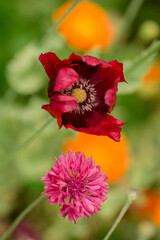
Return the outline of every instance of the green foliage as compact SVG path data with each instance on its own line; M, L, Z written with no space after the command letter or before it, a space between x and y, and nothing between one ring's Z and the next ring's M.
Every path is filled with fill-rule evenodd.
M41 0L30 1L21 0L15 1L11 0L9 3L4 1L0 5L1 34L0 43L1 50L0 63L0 124L1 128L0 137L0 235L13 219L43 190L43 185L40 180L45 171L49 170L54 161L54 157L59 155L63 148L64 141L75 134L74 131L64 129L58 130L56 120L52 119L49 124L45 124L48 119L48 114L41 109L42 104L48 103L46 91L48 80L41 65L38 60L40 54L49 51L55 52L62 59L66 58L75 50L68 46L63 36L56 32L51 19L53 11L65 1ZM58 217L59 206L49 206L46 201L38 206L36 210L28 215L24 221L29 222L40 231L43 240L53 239L58 240L64 239L69 240L73 239L86 240L90 239L95 240L103 239L125 201L125 192L130 186L135 187L142 191L154 188L159 189L160 180L159 161L160 130L159 126L160 112L159 96L155 98L143 98L140 91L142 79L159 53L160 47L160 41L153 43L148 47L146 41L142 40L139 26L147 19L153 20L159 27L159 2L149 0L129 24L127 32L121 38L117 45L108 52L100 52L99 47L85 53L109 61L116 59L124 63L124 70L125 78L128 84L124 83L119 84L118 101L114 111L118 118L128 123L123 128L130 146L130 167L120 182L110 186L108 199L102 206L102 210L95 216L89 219L80 219L76 225L70 223L67 219L63 220ZM130 212L110 239L116 240L133 239L143 239L141 228L142 223L136 217L133 221ZM117 19L122 23L126 24L127 19L123 19L123 12L128 6L128 0L105 1L95 0L95 2L106 8ZM160 238L159 229L154 228L152 239L156 240ZM153 223L148 222L152 228ZM122 163L117 160L117 165Z
M124 74L125 78L128 83L128 85L126 85L124 84L119 86L119 94L128 94L132 93L136 91L141 87L141 83L142 77L146 74L154 60L155 60L159 50L160 50L160 42L156 42L158 43L153 43L152 46L145 51L139 56L134 60L131 62L126 62L126 64L124 64Z
M15 56L9 63L6 71L7 77L9 84L14 91L20 94L33 94L40 90L44 85L45 81L45 77L44 72L41 67L38 61L39 52L39 48L37 48L35 44L30 43L17 54Z

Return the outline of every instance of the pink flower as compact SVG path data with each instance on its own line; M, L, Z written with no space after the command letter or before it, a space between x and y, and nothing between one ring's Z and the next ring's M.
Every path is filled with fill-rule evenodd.
M120 141L120 135L121 127L124 123L110 115L115 105L117 97L116 96L119 82L125 82L123 74L123 64L116 61L106 62L91 56L82 56L72 53L69 58L61 61L54 53L48 52L50 53L41 54L39 58L50 80L48 88L48 96L51 104L43 105L42 108L49 112L57 121L60 128L64 125L67 128L71 128L77 131L83 132L96 135L104 135L110 137L116 141Z
M41 180L46 184L44 188L46 190L43 192L47 198L48 196L48 202L51 204L57 203L62 207L60 211L60 215L64 217L68 216L68 219L72 222L73 220L76 224L77 219L80 217L84 218L85 216L89 217L99 211L101 207L101 203L107 199L106 195L109 188L107 182L107 178L105 174L100 172L101 166L95 166L95 163L90 156L87 160L84 154L79 152L74 153L69 149L67 155L61 154L59 158L59 162L55 157L55 166L52 166L50 172L46 172L46 176L42 177Z

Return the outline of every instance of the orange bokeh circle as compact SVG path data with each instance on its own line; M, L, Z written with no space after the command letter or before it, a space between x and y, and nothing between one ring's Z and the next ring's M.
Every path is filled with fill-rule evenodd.
M141 202L137 202L133 207L134 212L139 216L143 218L147 218L151 219L153 223L154 223L158 226L160 226L160 192L156 190L149 190L145 192L144 192L141 194L142 200Z
M81 51L86 51L90 50L94 47L98 46L103 48L109 46L113 42L115 35L115 30L110 18L107 12L102 7L95 3L88 1L83 0L68 14L60 26L59 30L65 37L69 45ZM59 20L69 8L73 2L72 0L66 2L53 13L53 23Z
M75 139L67 139L64 144L64 148L65 152L70 148L73 152L79 151L84 153L86 157L92 156L94 161L96 161L96 165L100 165L101 167L101 171L105 173L109 177L108 182L113 183L119 181L128 168L130 160L129 153L129 148L128 143L123 134L121 137L121 141L117 143L111 139L105 136L99 136L91 135L83 133L79 133L76 137Z
M147 83L145 82L159 82L160 84L160 63L158 62L154 62L151 66L151 67L146 75L144 76L143 81L143 82Z

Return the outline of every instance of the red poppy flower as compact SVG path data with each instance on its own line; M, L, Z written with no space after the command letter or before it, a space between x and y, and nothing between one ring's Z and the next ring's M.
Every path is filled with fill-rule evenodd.
M47 74L50 79L48 90L48 96L50 99L50 104L41 106L42 108L49 112L57 121L60 128L64 125L67 128L71 128L78 131L96 135L105 135L119 142L121 127L124 123L121 121L116 119L109 114L113 109L116 102L116 95L118 82L125 82L123 74L123 65L115 60L110 62L106 62L91 56L82 56L72 53L69 58L61 61L54 53L48 52L50 53L41 54L39 58L40 62L42 63Z

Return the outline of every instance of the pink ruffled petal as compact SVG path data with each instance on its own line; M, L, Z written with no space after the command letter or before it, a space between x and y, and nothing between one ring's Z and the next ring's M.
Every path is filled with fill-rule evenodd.
M61 68L58 72L56 79L54 90L55 91L59 91L68 87L73 84L79 80L79 75L71 68L64 67L66 68Z
M84 154L80 152L76 152L75 154L69 149L67 155L63 154L60 155L59 160L55 159L56 165L51 167L51 171L46 173L47 176L40 179L45 183L44 189L46 190L42 193L47 197L50 204L54 204L55 203L61 206L60 214L64 217L68 216L69 221L73 221L76 223L79 217L89 217L95 214L99 211L101 207L101 203L105 201L107 198L106 196L108 192L107 176L101 172L99 167L95 166L95 161L92 161L92 157L86 158ZM60 178L60 174L65 177L62 179Z
M73 207L69 204L64 204L60 211L60 215L61 215L65 218L68 214L68 218L70 222L74 221L74 223L76 223L79 217L79 215L75 207Z

